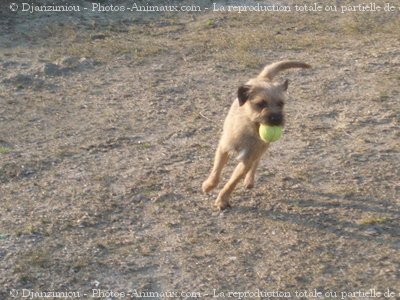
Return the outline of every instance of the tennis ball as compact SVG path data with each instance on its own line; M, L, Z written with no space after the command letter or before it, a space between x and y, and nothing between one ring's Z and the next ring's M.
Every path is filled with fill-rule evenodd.
M283 126L272 126L261 124L259 128L259 134L262 140L263 140L268 143L271 143L276 141L280 139L282 135Z

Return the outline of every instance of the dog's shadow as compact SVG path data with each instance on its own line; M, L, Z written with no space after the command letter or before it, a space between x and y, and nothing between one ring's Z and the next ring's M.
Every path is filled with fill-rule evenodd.
M311 191L303 191L302 196L297 198L296 196L285 198L281 206L279 201L271 203L270 208L265 208L265 204L259 200L250 202L254 205L245 206L245 201L238 201L227 211L223 214L231 214L233 218L242 218L245 214L247 219L251 214L257 214L257 218L261 218L272 219L290 223L305 228L310 228L321 232L332 233L339 237L371 242L381 243L385 240L391 247L398 249L400 245L398 238L400 238L400 231L398 226L398 222L400 218L400 210L396 205L385 199L379 199L371 196L365 197L358 195L354 195L343 197L331 193L327 193ZM364 215L377 215L381 214L386 217L359 218L361 214ZM387 238L395 240L392 242L387 240Z

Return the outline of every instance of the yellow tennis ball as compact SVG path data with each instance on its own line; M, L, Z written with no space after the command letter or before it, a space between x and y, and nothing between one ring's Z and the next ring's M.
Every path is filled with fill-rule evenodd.
M263 140L268 143L271 143L276 141L280 139L282 135L283 126L272 126L261 124L259 128L259 134L262 140Z

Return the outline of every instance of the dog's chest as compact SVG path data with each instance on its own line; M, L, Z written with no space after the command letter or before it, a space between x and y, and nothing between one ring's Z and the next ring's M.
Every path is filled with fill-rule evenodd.
M269 145L259 139L252 136L248 136L250 137L244 137L241 141L241 142L234 145L235 152L237 153L237 157L236 158L241 161L245 159L254 159L258 157L264 153L268 146Z

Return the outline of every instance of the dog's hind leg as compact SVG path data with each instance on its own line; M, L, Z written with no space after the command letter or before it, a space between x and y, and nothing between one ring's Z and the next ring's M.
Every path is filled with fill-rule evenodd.
M204 193L208 193L210 191L218 185L221 173L223 168L227 161L229 157L229 156L228 152L222 150L220 145L218 148L215 155L214 165L212 170L208 178L208 179L203 182L202 189Z

